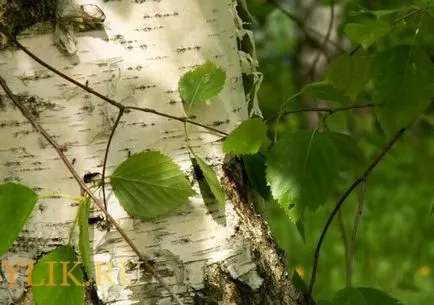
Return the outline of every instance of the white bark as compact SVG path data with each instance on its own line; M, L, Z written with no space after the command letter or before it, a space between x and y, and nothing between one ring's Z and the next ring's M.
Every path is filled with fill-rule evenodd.
M64 56L54 44L52 28L48 26L28 31L18 40L52 66L83 83L89 82L89 87L125 104L151 108L179 116L185 115L177 91L178 78L185 72L209 58L227 72L227 80L223 92L208 105L198 107L196 120L228 132L242 120L247 118L247 107L242 87L232 1L199 0L165 1L90 1L96 4L106 13L105 32L96 32L79 35L76 56ZM211 215L200 196L192 197L190 202L169 215L152 221L141 221L130 218L119 205L112 193L109 197L109 211L145 254L155 260L156 268L173 290L189 304L194 290L203 288L204 266L217 262L234 277L241 279L253 287L259 286L261 281L257 275L250 254L248 242L233 233L238 221L228 201L225 211L216 207ZM0 53L0 74L15 93L27 99L27 105L38 111L40 123L67 149L66 153L79 173L100 172L108 133L118 110L69 83L36 63L21 51L8 50ZM54 151L11 104L8 99L2 98L4 106L0 111L0 180L21 182L37 190L41 194L58 193L79 195L79 188ZM140 272L140 280L136 282L137 268L125 269L125 262L137 262L137 258L116 231L107 232L94 226L92 230L95 263L113 263L112 283L99 283L98 292L100 299L111 304L172 304L169 295L156 281ZM184 140L183 125L179 122L140 112L131 112L123 117L114 137L109 157L108 174L132 153L150 149L159 150L173 158L192 179L190 162ZM40 200L29 221L13 248L4 258L10 260L33 259L65 242L77 208L66 200ZM218 168L221 164L223 155L218 137L201 128L190 126L190 133L196 152ZM21 270L18 281L23 285L12 289L16 299L22 297L25 290L25 270ZM0 304L6 304L8 299L5 289L0 289ZM128 283L122 282L121 271L127 271ZM223 223L215 220L227 217Z

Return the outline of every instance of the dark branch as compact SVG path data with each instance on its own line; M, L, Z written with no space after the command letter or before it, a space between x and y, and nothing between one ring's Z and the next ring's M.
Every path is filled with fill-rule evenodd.
M119 109L132 109L141 111L147 113L151 113L159 116L164 117L185 123L198 126L222 135L227 135L227 133L219 130L215 128L193 121L185 117L180 117L160 112L156 110L148 108L134 107L128 107L112 99L111 99L96 91L86 85L79 82L51 66L38 57L25 47L12 35L7 32L4 26L0 24L0 32L7 36L16 46L41 65L71 83L93 95L118 108Z
M145 270L151 274L169 293L174 300L180 305L184 304L175 294L156 271L153 266L149 262L149 258L145 255L141 253L139 249L106 209L103 202L98 198L92 192L76 171L74 167L62 150L59 144L54 139L34 118L31 113L14 95L3 78L0 75L0 85L8 96L19 109L23 115L31 124L50 144L55 150L76 181L84 192L89 195L97 206L104 214L109 221L116 229L130 247L143 263Z
M105 178L106 168L108 157L109 151L114 134L124 113L124 108L120 108L119 111L118 115L114 124L111 131L109 138L107 142L104 158L103 165L101 183L102 187L103 201L105 209L107 209L107 205L105 187Z
M290 12L285 9L277 0L269 0L269 3L273 4L279 10L296 24L300 29L306 37L310 41L316 44L319 49L319 47L318 39L319 38L324 38L324 35L315 29L311 27L306 26L304 22L296 16ZM327 38L326 43L331 45L336 49L341 52L345 52L346 50L341 47L339 43L338 43ZM317 39L310 34L312 33L319 37Z
M406 129L405 127L397 132L393 138L386 144L374 160L370 164L367 168L353 183L342 196L338 201L335 207L327 220L317 244L314 254L313 266L309 285L308 294L308 305L311 305L311 299L314 283L315 285L316 276L320 253L321 247L324 240L327 232L333 220L347 198L356 188L359 184L365 181L378 164L390 150L393 146L400 138L403 134Z

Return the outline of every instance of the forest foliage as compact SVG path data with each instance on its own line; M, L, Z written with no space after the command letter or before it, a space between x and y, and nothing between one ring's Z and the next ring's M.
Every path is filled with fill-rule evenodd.
M259 57L264 64L265 81L258 95L264 116L251 116L229 134L222 137L224 152L243 163L248 176L250 189L257 199L257 209L268 221L275 237L288 256L288 272L296 271L293 281L319 304L428 304L434 297L429 288L434 282L430 269L434 256L432 208L433 196L431 168L434 152L432 138L434 123L432 104L434 93L434 31L434 1L415 1L402 6L395 2L374 10L350 2L341 34L351 40L354 48L332 59L322 80L297 88L292 81L294 72L285 53L293 50L293 43L280 42L286 26L295 26L271 10L261 16L263 34L273 36L276 40L258 42ZM87 220L91 201L103 203L88 192L99 189L107 178L121 205L131 216L143 219L160 217L182 205L194 192L190 183L176 163L159 151L145 151L129 157L109 175L93 181L83 197L73 198L80 206L71 233L78 227L80 260L86 268L74 270L75 278L81 282L86 278L92 280L92 273ZM22 184L8 183L0 186L0 256L6 253L20 232L38 200L38 194ZM181 76L178 87L187 118L196 104L213 102L226 83L225 71L208 61ZM76 283L64 287L32 286L34 299L41 304L83 304L84 288ZM36 265L32 277L33 282L47 281L49 269L44 264L59 262L54 268L55 279L61 281L62 262L74 262L78 259L71 243L61 247L42 257ZM189 122L184 120L185 141L192 160L218 203L225 204L225 194L213 168L189 146ZM299 104L302 94L327 103L311 109ZM321 123L314 129L305 128L306 112L318 113ZM119 105L119 119L126 109ZM20 108L13 95L8 97ZM2 86L8 94L6 84L2 80ZM314 290L316 274L319 279ZM359 232L351 237L359 225Z

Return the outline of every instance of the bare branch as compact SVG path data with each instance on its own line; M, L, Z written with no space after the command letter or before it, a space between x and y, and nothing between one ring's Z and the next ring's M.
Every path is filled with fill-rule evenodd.
M310 41L317 42L317 38L314 37L310 34L312 33L319 37L320 38L324 38L324 35L315 29L311 27L306 26L303 21L293 14L285 9L277 0L269 0L269 3L273 4L279 10L296 24L304 34ZM333 41L329 39L326 39L326 44L330 44L331 45L336 49L341 52L346 52L346 50L342 48L338 42Z
M358 227L359 225L363 210L366 181L362 181L360 187L359 201L358 204L356 213L355 218L352 234L349 247L349 251L347 259L347 287L351 287L352 283L352 271L354 255L355 245Z
M335 207L329 216L318 241L315 249L311 277L309 285L307 300L308 298L308 305L311 305L312 299L311 299L314 283L315 285L316 276L320 253L321 247L324 240L327 232L332 222L340 209L347 198L356 188L359 184L365 181L378 164L390 150L393 146L400 138L403 134L406 128L401 128L395 135L383 148L374 160L370 164L364 172L355 180L338 201Z
M103 165L101 183L102 187L103 201L105 209L107 209L107 205L105 189L105 178L106 168L108 156L109 151L114 134L124 113L124 108L120 108L119 111L118 115L114 124L111 131L109 138L107 142L104 158Z
M79 82L58 70L45 62L29 50L18 41L14 36L7 32L4 26L0 23L0 32L7 36L9 40L30 57L43 66L52 72L58 75L66 80L71 83L93 95L116 107L120 109L133 109L148 113L150 113L185 123L198 126L222 135L227 135L227 133L200 123L191 120L186 117L179 117L154 110L155 109L136 107L128 107L114 100L109 98L87 86Z
M121 236L143 263L144 268L148 272L168 291L171 296L179 305L183 305L183 303L165 282L149 262L150 259L145 255L141 253L139 249L123 230L116 221L106 209L103 202L98 198L92 192L76 171L74 167L62 150L59 144L54 139L34 118L31 113L14 95L3 78L0 75L0 85L8 96L19 109L23 115L31 124L51 145L55 150L76 181L84 192L89 195L97 206L104 214L111 224L114 226Z
M317 55L314 60L308 72L307 71L307 75L310 75L312 80L314 80L316 67L321 57L322 53L326 54L325 49L330 39L330 38L332 31L335 18L335 11L334 0L331 0L330 15L330 19L326 35L322 44L317 53Z
M354 105L339 107L334 108L322 107L312 107L293 109L285 111L279 115L274 115L267 120L271 120L278 116L283 116L290 115L295 113L312 112L325 112L329 114L327 115L331 115L337 112L349 110L354 109L371 108L375 106L373 103Z

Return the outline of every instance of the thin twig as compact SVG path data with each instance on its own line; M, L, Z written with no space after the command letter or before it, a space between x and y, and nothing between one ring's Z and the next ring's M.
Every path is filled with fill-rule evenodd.
M342 214L342 210L339 210L338 215L338 220L339 228L341 235L342 241L344 246L345 256L345 264L347 263L348 259L348 252L349 254L348 243L347 234L346 232L345 225ZM348 272L347 274L347 279L348 277Z
M118 115L114 124L107 142L103 163L102 175L101 179L102 189L103 198L104 208L107 209L107 205L105 189L105 176L108 157L108 155L112 140L115 132L124 113L124 108L120 108L119 111Z
M363 210L366 181L362 181L360 185L360 191L359 200L355 217L354 225L351 238L349 247L349 251L347 259L347 287L351 287L352 285L352 274L354 254L356 240L358 227L359 225Z
M305 108L293 109L285 111L279 115L279 116L284 116L296 113L309 112L327 112L329 116L337 112L354 109L369 108L375 107L373 103L369 103L367 104L354 105L339 107L334 108L322 107L309 107ZM271 120L278 116L278 114L277 116L277 114L267 119Z
M330 19L326 35L323 42L321 46L318 50L317 54L308 72L307 73L308 77L310 74L312 81L315 77L315 73L316 67L321 57L321 53L325 53L325 49L327 45L331 35L335 18L335 11L334 0L331 0L330 15Z
M86 184L80 177L67 157L63 152L59 144L54 139L33 117L31 113L20 101L16 99L14 95L3 78L0 75L0 85L8 96L19 109L23 115L42 136L50 143L83 191L89 195L97 206L104 214L111 224L114 226L121 236L143 263L145 270L151 274L169 293L172 298L180 305L183 305L183 303L170 288L156 271L153 266L149 264L149 259L146 255L142 254L138 248L107 210L105 209L104 204L100 199L96 197Z
M215 128L193 121L185 117L179 117L154 110L155 109L136 107L128 107L94 90L88 86L79 82L60 71L45 62L40 58L33 53L24 46L0 24L0 32L7 36L9 40L30 57L35 60L35 61L49 70L63 78L69 82L86 91L91 94L120 109L122 108L127 109L133 109L148 113L150 113L185 123L198 126L206 129L223 135L227 135L227 133L219 130Z
M309 285L308 294L308 305L311 305L311 299L314 283L315 285L316 276L320 253L321 247L324 240L327 232L334 218L337 214L339 210L347 198L356 188L359 184L366 180L373 170L403 134L406 128L401 128L395 135L383 148L374 160L370 164L364 172L355 180L338 201L335 207L329 216L325 225L322 231L319 239L315 249L311 277Z
M325 37L324 36L324 35L314 28L306 26L304 22L296 16L290 12L285 9L277 0L269 0L269 3L273 4L279 10L296 24L301 30L305 35L308 38L313 41L317 40L311 36L309 32L310 32L316 35L321 38ZM343 49L338 42L333 41L329 39L326 43L331 45L339 51L342 52L347 51Z

